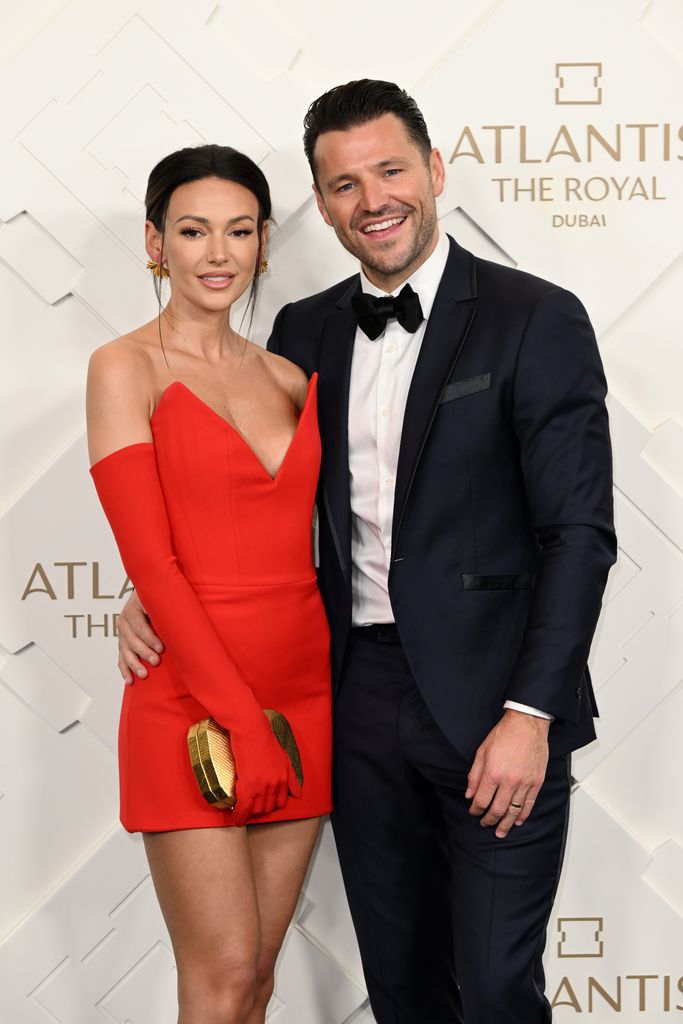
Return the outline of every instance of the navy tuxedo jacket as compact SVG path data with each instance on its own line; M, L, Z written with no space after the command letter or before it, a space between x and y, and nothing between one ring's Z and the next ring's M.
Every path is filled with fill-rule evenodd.
M594 333L583 307L574 295L541 279L475 257L450 239L450 253L426 330L407 399L396 479L389 592L397 626L412 673L434 718L455 748L468 759L499 718L506 698L539 708L556 716L550 731L551 754L565 753L593 739L596 708L586 663L609 569L615 559L610 450L605 381ZM319 377L319 412L323 457L318 497L320 562L319 583L331 627L334 686L339 685L351 620L351 523L347 432L350 369L356 329L350 298L360 287L358 274L316 295L287 305L278 314L267 346Z

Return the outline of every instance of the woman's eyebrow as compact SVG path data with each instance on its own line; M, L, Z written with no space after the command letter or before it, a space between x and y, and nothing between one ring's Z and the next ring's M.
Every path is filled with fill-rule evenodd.
M208 218L197 215L183 215L174 222L174 225L183 220L191 220L208 225L210 222ZM229 219L226 223L227 225L231 225L239 221L247 219L254 222L254 218L250 215L244 214Z

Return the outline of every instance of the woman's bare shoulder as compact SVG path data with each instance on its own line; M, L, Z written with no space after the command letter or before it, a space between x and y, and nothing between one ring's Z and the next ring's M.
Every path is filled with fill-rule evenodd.
M148 418L155 407L158 390L157 373L155 361L158 356L158 344L151 329L152 325L146 325L109 341L92 352L88 366L87 387L87 401L88 409L112 404L120 409L122 415L125 409L129 414L143 410Z
M149 381L151 376L151 368L149 336L145 328L140 328L120 336L104 344L93 351L89 361L89 382L105 380L120 384L127 382L138 386Z
M280 355L261 349L260 354L265 366L275 379L279 386L290 395L297 408L301 409L306 399L308 388L308 378L304 371L294 363Z
M151 441L150 417L153 406L153 380L150 357L146 349L145 340L135 331L102 345L92 353L89 363L86 402L88 445L92 464L114 451L132 444Z

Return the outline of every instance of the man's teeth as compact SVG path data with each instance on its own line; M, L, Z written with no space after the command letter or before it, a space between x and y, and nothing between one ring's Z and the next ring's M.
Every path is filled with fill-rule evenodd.
M385 230L392 226L402 223L406 218L401 217L370 225L369 225L362 230L365 233L375 232Z

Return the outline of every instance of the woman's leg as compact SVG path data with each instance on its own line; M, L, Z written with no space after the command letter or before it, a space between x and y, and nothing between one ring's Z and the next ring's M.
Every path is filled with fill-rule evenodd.
M258 903L260 924L260 952L258 962L255 1000L252 1012L245 1018L245 1024L263 1024L267 1006L273 991L275 963L298 900L319 827L320 818L295 821L248 826L248 838Z
M179 1024L248 1024L255 1003L260 947L259 912L247 828L224 827L144 834L144 842L156 892L171 938L178 971Z

